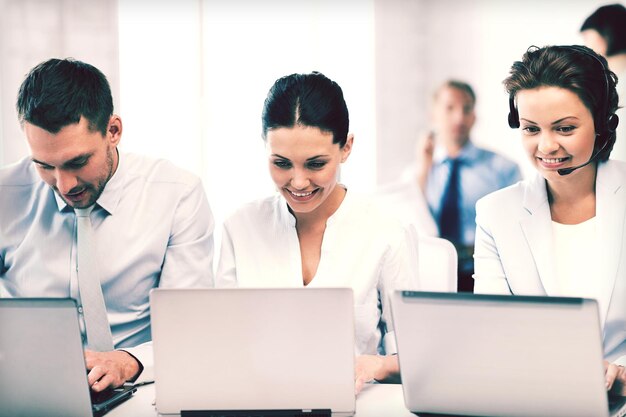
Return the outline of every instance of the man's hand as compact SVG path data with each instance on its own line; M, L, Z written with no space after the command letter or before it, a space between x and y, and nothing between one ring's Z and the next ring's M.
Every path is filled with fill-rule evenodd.
M379 381L383 381L395 376L399 373L399 367L397 355L380 356L378 355L361 355L356 357L355 368L355 394L358 394L362 389L365 383L375 380Z
M605 370L606 384L607 391L611 391L611 393L622 396L626 396L626 367L604 361Z
M89 350L85 351L86 366L88 371L88 383L93 391L100 392L110 387L115 388L134 378L140 370L140 366L136 359L125 351L96 352Z
M431 131L430 133L422 135L419 139L416 145L417 180L422 191L425 190L429 173L433 163L433 155L435 146L434 139L434 135Z

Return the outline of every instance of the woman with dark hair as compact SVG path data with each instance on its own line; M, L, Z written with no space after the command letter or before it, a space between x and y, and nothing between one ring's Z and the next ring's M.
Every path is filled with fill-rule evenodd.
M598 301L603 337L607 388L620 395L626 395L626 295L626 163L608 159L614 143L618 117L614 114L617 107L616 77L607 67L605 59L588 48L580 46L551 46L542 48L531 47L520 61L514 63L504 84L510 96L509 126L521 129L523 146L537 172L536 177L496 192L478 201L476 219L477 227L475 257L475 289L477 293L497 293L523 295L567 296L593 298Z
M580 30L585 45L606 58L609 69L615 73L621 81L617 86L620 102L620 107L616 113L626 122L626 7L621 4L612 4L600 7L585 20ZM612 153L614 159L626 161L626 129L622 128L618 133L619 139Z
M596 52L608 58L609 67L613 69L610 57L621 56L622 62L626 53L626 7L621 4L612 4L600 7L584 21L580 30L586 44Z
M349 115L342 91L338 84L319 73L289 75L277 80L268 93L262 113L262 136L266 145L270 175L278 191L277 195L247 204L233 214L224 224L221 252L216 281L217 287L350 287L354 290L355 314L356 389L357 393L364 383L372 380L383 381L398 376L398 366L388 296L391 290L408 288L412 276L417 270L409 256L408 241L403 227L382 214L368 201L359 197L338 181L341 164L347 160L352 150L354 138L349 132Z

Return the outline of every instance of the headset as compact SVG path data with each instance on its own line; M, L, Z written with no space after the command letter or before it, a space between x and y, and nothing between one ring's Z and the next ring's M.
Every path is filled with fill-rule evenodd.
M605 80L605 96L600 109L600 120L604 122L598 135L603 137L604 143L600 148L590 159L587 163L573 168L566 168L558 170L560 175L566 175L590 163L608 146L610 136L616 129L619 123L619 117L614 113L607 115L608 111L610 96L610 88L609 73L607 67L599 58L584 47L575 45L569 46L562 46L562 48L581 53L594 59L601 65ZM508 123L511 128L516 129L520 127L520 123L518 111L515 106L514 93L509 96L509 105L510 111L508 115Z

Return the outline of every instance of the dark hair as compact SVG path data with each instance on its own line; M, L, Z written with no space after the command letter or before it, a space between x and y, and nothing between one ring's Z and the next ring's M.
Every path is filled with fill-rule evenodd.
M530 47L524 55L521 61L516 61L511 68L509 76L503 82L506 90L512 100L518 91L546 86L563 88L571 91L577 95L593 116L595 129L599 136L595 143L596 150L605 147L598 155L598 159L604 161L608 159L616 139L615 129L609 126L609 117L614 114L618 107L618 95L616 90L617 76L609 70L605 58L597 54L587 47L577 46L549 46L541 48L534 46Z
M349 128L349 115L341 87L335 82L318 72L313 72L308 74L292 74L278 79L270 89L264 103L262 114L262 138L266 140L268 130L283 127L293 127L297 125L312 127L316 127L323 131L333 133L333 143L338 143L342 149L346 142Z
M113 113L113 102L110 87L105 76L96 68L88 64L71 59L51 59L37 65L28 73L19 90L16 106L20 123L28 122L52 133L56 133L66 126L80 122L81 115L89 121L89 128L93 131L98 131L105 136L110 117Z
M580 31L591 29L597 31L604 39L607 43L607 48L606 55L611 56L617 54L626 52L626 8L621 4L612 4L600 7L586 19L581 27Z
M456 80L451 79L444 82L435 92L434 96L435 100L443 88L453 88L464 92L469 95L472 101L472 105L476 105L476 96L471 86L467 83L462 81Z

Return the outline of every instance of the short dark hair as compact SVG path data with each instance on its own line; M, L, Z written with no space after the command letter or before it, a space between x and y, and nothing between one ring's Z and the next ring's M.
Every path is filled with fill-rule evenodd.
M616 132L608 128L608 118L618 109L618 95L616 90L617 76L608 69L606 59L587 47L575 45L576 46L549 46L541 48L531 46L523 56L522 61L517 61L512 65L509 76L503 82L507 92L513 99L519 90L533 89L544 86L552 86L566 89L575 93L592 114L596 133L598 133L600 139L595 141L596 151L605 146L598 156L599 160L604 161L608 159L616 139Z
M621 4L613 4L600 7L586 19L581 27L580 31L589 30L589 29L597 31L604 39L607 43L607 48L606 55L611 56L617 54L626 52L626 8Z
M349 115L341 87L318 71L306 74L293 74L279 78L270 89L265 100L262 113L262 138L266 140L268 130L283 127L292 127L298 125L318 128L323 131L333 133L333 143L338 143L342 149L346 142L349 128Z
M105 136L110 117L113 113L113 102L110 87L106 78L98 69L91 65L69 58L67 59L53 59L40 63L29 72L20 86L16 106L20 123L28 122L52 133L57 133L65 126L79 122L82 115L89 121L89 128L93 131L98 131Z
M474 91L472 87L468 83L458 80L451 79L446 81L435 91L434 95L434 99L436 99L441 90L445 88L451 88L459 90L468 94L472 101L472 105L475 106L476 102L476 96Z

